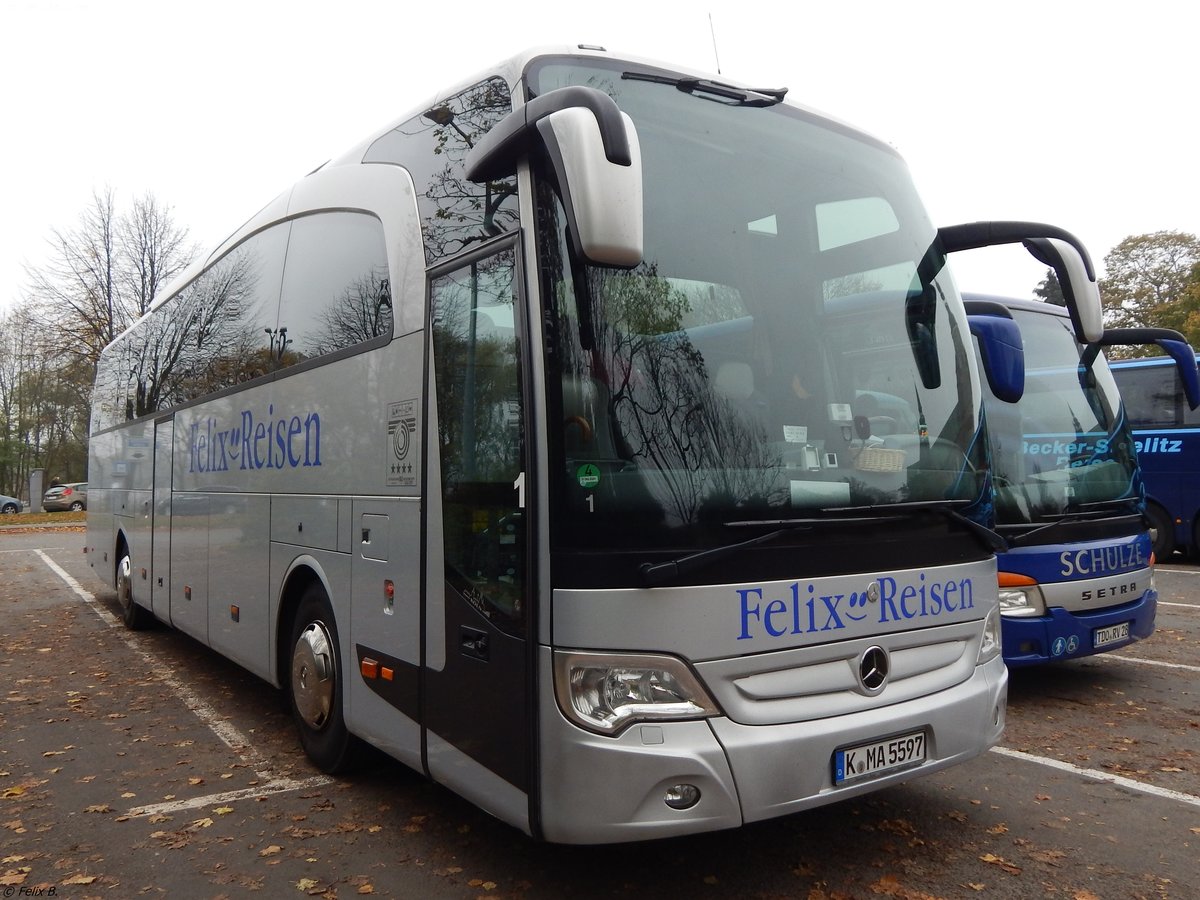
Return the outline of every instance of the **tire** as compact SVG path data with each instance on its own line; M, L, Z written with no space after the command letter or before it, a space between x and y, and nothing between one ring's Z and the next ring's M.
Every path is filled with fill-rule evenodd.
M84 510L84 504L78 500L71 503L70 510L76 512Z
M326 593L320 584L312 584L305 591L292 622L287 685L290 707L299 732L301 743L310 760L322 771L331 774L347 771L357 763L362 744L346 728L343 715L344 669L340 653L336 623Z
M0 510L0 514L8 515L12 514L16 514L19 512L19 508L15 504L9 503L3 506Z
M1145 515L1151 530L1152 548L1156 561L1160 563L1169 561L1175 549L1174 525L1169 515L1159 506L1152 504L1147 504Z
M146 609L135 602L133 595L133 570L131 557L127 548L123 544L118 551L119 558L116 569L117 600L121 611L121 618L126 627L131 630L142 630L151 623L153 616Z

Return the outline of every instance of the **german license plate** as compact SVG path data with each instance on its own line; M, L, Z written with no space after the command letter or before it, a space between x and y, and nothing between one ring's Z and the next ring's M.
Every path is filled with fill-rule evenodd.
M1093 632L1093 647L1097 649L1127 639L1129 635L1130 623L1126 622L1098 629Z
M835 786L850 781L881 775L891 771L908 767L924 761L926 757L926 736L924 732L915 732L875 742L837 750L834 755Z

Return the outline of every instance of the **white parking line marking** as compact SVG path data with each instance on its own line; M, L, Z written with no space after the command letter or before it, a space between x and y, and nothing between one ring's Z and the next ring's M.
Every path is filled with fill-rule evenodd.
M1200 604L1182 603L1165 601L1159 600L1157 605L1162 606L1177 607L1193 609L1200 609Z
M1182 664L1139 658L1125 656L1114 654L1107 654L1106 658L1120 661L1152 666L1175 669L1192 672L1200 673L1200 666Z
M138 641L95 597L41 550L34 550L44 563L107 625L117 630L118 636L152 673L175 694L185 706L243 762L254 769L256 775L266 783L260 787L137 808L127 813L132 816L150 815L167 808L184 809L222 802L222 798L237 799L305 789L330 784L333 780L325 776L317 776L303 780L275 776L267 760L262 757L242 732L178 679L162 671L158 660L140 646Z
M36 552L43 550L64 550L64 547L48 547L44 548L25 548L6 550L0 550L0 554L8 554Z
M279 779L263 785L243 789L132 808L126 814L134 818L155 815L165 815L189 809L194 809L212 805L228 803L246 799L256 799L271 795L324 786L332 782L326 776L315 776L302 781L291 779Z
M1195 806L1200 808L1200 797L1193 795L1137 781L1121 776L1092 769L1087 769L1058 760L1003 747L993 747L990 751L1008 757L1038 764L1074 774L1100 782L1113 784L1138 792Z

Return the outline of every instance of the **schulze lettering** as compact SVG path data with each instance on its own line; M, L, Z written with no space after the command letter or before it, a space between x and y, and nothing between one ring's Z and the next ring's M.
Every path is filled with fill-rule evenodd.
M253 410L242 410L236 424L229 426L213 417L189 425L189 472L200 473L246 470L277 469L321 466L321 421L318 412L276 415L274 405L269 405L265 419L256 417Z
M928 580L923 572L916 583L901 583L889 575L877 578L878 591L865 590L846 593L818 594L815 585L795 582L783 590L783 596L768 597L761 586L736 589L739 600L740 629L738 639L745 640L763 636L774 638L819 633L838 633L864 622L881 625L893 622L932 618L974 607L973 582L970 578L941 581Z
M1098 576L1147 567L1149 561L1144 552L1143 543L1138 541L1128 543L1061 552L1059 558L1062 577Z

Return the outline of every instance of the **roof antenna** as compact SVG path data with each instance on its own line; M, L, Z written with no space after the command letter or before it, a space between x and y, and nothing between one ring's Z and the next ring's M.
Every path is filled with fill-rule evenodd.
M717 74L721 74L721 69L720 65L714 26L711 11L708 15L710 26L710 31L712 36L714 56Z

